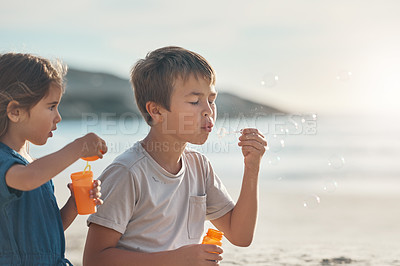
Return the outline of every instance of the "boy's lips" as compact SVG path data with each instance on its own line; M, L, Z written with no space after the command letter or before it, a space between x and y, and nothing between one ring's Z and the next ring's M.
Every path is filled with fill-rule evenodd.
M214 125L212 123L208 123L210 124L207 124L201 128L208 132L211 132Z

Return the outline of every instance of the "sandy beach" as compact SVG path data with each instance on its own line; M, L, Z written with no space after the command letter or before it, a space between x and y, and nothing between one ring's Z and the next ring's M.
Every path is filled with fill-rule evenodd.
M399 189L388 184L377 187L373 185L355 188L359 182L347 182L342 180L337 190L318 195L320 202L313 205L310 201L307 207L303 204L311 199L308 189L311 186L291 181L276 181L260 182L260 202L258 223L254 240L251 246L247 248L234 247L225 239L223 243L224 259L220 265L344 265L400 265L400 213L397 208L400 197ZM85 224L87 216L80 216L66 232L67 246L66 255L74 265L82 265L82 256L87 229ZM234 182L227 185L235 198L238 192L238 183Z

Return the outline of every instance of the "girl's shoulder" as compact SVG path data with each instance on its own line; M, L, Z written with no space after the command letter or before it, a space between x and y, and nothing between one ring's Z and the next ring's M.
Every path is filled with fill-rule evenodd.
M4 143L0 142L0 167L5 163L9 161L14 161L14 163L18 163L20 164L27 165L29 162L18 153L17 152L6 145Z

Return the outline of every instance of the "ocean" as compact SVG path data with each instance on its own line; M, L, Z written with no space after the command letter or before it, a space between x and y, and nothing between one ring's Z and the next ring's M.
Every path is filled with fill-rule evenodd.
M215 170L235 200L239 197L243 167L243 158L237 144L238 130L247 127L256 127L265 135L269 146L263 158L259 179L259 215L253 244L246 248L235 247L224 239L224 259L220 265L337 265L341 264L360 265L400 265L400 213L397 208L400 197L400 125L394 116L319 116L315 114L277 115L260 115L252 117L242 117L231 119L224 117L218 120L206 144L199 146L189 146L206 154L211 161ZM143 120L137 120L129 115L118 117L109 114L100 117L91 115L82 120L62 121L52 139L43 147L30 146L30 153L37 158L54 151L88 132L95 132L107 141L110 150L103 159L91 163L93 174L97 177L114 158L146 135L148 127ZM66 232L67 256L76 265L81 265L82 256L86 233L86 216L80 216ZM54 178L58 203L61 207L69 196L66 184L70 182L69 175L84 168L85 163L81 159ZM207 221L206 228L212 225Z

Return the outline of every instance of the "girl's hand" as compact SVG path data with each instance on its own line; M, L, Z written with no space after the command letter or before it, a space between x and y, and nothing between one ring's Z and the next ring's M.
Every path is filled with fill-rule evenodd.
M84 136L80 138L76 139L76 140L81 148L79 157L87 157L98 156L99 158L103 158L103 153L104 155L107 151L107 146L104 140L98 136L94 133L89 133Z
M247 128L242 130L242 134L239 138L239 141L238 145L242 147L242 152L244 159L245 166L253 168L254 167L259 167L262 157L266 150L267 142L265 138L257 129L253 128Z
M99 198L101 197L100 189L101 191L101 185L100 187L101 181L99 180L94 180L93 185L93 189L91 189L89 193L90 193L90 197L93 198L96 204L97 205L101 205L103 204L103 200Z

